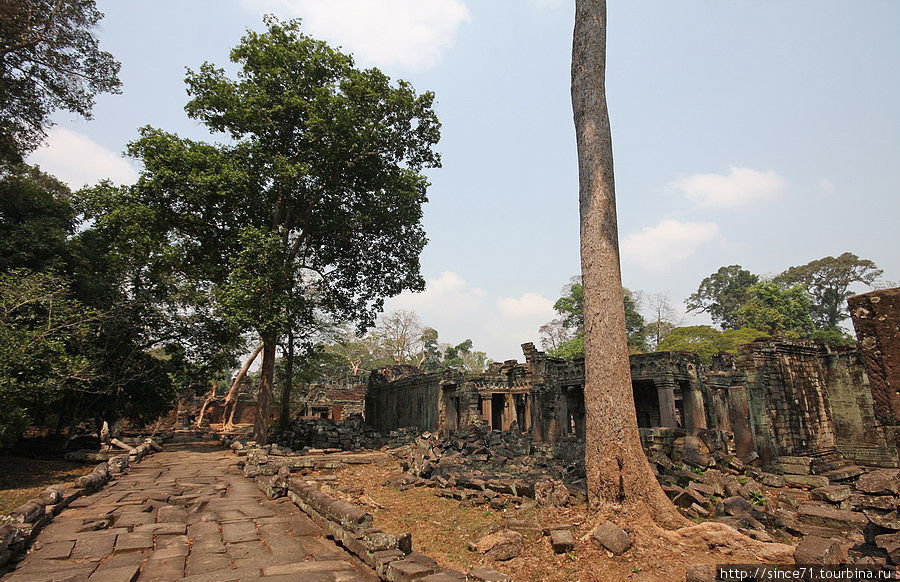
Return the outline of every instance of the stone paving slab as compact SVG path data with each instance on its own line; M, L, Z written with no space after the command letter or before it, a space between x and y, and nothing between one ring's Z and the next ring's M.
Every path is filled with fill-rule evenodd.
M0 577L1 582L225 582L236 581L371 582L378 579L373 572L325 536L325 532L292 504L269 500L239 471L236 458L215 444L175 440L161 452L147 458L97 492L77 499L40 533L32 550L12 571Z

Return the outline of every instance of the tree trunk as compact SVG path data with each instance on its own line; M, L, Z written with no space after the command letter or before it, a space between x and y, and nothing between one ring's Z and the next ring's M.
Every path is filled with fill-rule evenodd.
M211 389L210 393L204 402L198 415L196 422L196 426L200 427L204 418L206 410L216 395L218 384L215 380Z
M261 445L267 444L269 419L271 414L272 404L272 387L274 374L277 339L274 334L267 334L263 339L263 357L260 374L260 382L258 398L258 408L254 425L254 440Z
M248 358L231 385L228 393L225 398L223 414L223 430L231 430L233 427L233 419L238 390L240 385L247 373L250 367L264 347L262 341Z
M611 137L605 91L606 0L576 0L572 63L572 98L578 150L582 277L584 292L585 348L586 466L589 504L596 508L609 504L617 504L659 522L683 522L654 477L640 443L630 375L619 255Z
M292 330L289 330L287 336L288 342L286 356L286 373L283 386L282 386L279 424L279 428L282 432L286 430L290 419L290 400L293 388L292 384L293 376L294 352L294 336Z

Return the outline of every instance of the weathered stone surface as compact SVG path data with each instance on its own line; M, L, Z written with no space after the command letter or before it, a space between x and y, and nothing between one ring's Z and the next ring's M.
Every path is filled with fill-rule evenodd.
M467 581L476 582L512 582L512 578L504 574L488 568L480 568L469 571L467 574Z
M521 554L524 548L522 535L512 530L504 529L487 535L479 539L476 543L472 544L472 549L477 552L483 554L486 558L496 561L504 561L509 560Z
M900 515L897 510L885 513L878 512L877 510L864 510L864 514L871 522L880 527L889 530L900 531Z
M868 472L860 476L855 484L855 488L863 492L874 495L900 495L900 470L896 469L883 469Z
M843 531L848 531L856 529L862 529L868 521L867 517L861 513L857 512L845 511L820 505L807 504L799 506L798 513L798 517L801 522L819 526L837 529Z
M824 487L829 485L830 482L828 478L824 476L814 475L799 475L789 474L784 476L784 482L786 486L790 487L806 489L811 489Z
M552 549L556 553L566 553L574 550L575 546L575 541L571 529L557 529L550 532L550 541Z
M811 497L818 500L831 502L832 503L839 503L849 498L851 494L851 487L844 485L826 485L828 486L819 487L811 491Z
M694 565L687 569L685 577L685 582L716 582L716 571L714 566L708 565Z
M600 545L616 555L620 555L629 549L632 544L630 537L626 532L611 522L605 522L595 527L591 534L592 538Z
M828 539L812 536L807 536L802 539L795 552L795 561L799 564L834 564L845 563L849 557L843 544L844 540L836 539Z
M884 534L875 536L874 540L877 546L885 551L895 565L900 565L900 533L892 533L890 534Z

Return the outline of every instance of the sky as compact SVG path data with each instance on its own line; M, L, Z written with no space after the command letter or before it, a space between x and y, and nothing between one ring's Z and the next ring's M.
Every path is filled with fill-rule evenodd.
M647 294L664 293L682 314L684 299L721 266L737 264L760 275L774 275L793 265L848 251L875 261L888 281L900 280L900 66L900 1L866 0L849 4L833 0L608 0L607 85L612 130L624 286ZM99 96L91 121L60 114L45 146L29 159L75 188L105 179L131 184L141 168L120 155L142 126L149 125L195 139L211 139L205 127L185 116L184 72L207 61L234 71L226 57L246 29L262 30L262 14L302 18L304 31L353 53L359 66L377 66L392 77L408 79L418 91L433 91L442 128L442 168L429 171L429 200L423 215L429 242L421 257L426 292L390 298L386 309L412 309L448 343L470 339L494 360L522 359L520 343L539 342L538 327L555 316L552 306L567 281L579 272L577 159L569 89L574 1L570 0L97 0L105 15L98 33L102 46L122 63L123 94ZM704 314L684 314L682 324L709 324Z

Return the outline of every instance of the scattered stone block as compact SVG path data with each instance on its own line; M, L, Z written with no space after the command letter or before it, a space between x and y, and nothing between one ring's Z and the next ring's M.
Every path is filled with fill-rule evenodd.
M555 529L550 532L550 541L553 551L558 554L573 551L575 547L575 541L571 529Z
M604 522L593 529L591 536L598 544L616 555L620 555L629 549L632 544L630 537L626 532L611 522Z
M868 521L867 516L858 512L845 511L820 505L806 504L798 507L798 517L800 521L808 524L837 529L841 531L861 530L865 526Z
M839 503L848 499L851 495L851 488L846 485L828 485L816 488L811 491L811 497L816 500L827 501L833 503Z
M838 564L847 562L848 556L846 549L842 543L846 540L834 539L829 539L813 536L805 536L797 547L794 558L797 564Z

